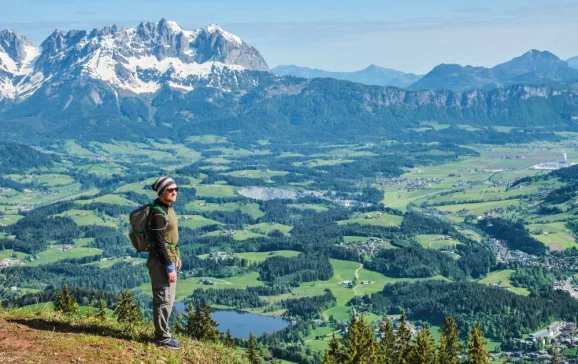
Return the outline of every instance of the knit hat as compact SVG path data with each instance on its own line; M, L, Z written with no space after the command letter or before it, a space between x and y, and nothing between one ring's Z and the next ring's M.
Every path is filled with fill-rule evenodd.
M151 186L153 191L157 192L158 196L160 196L164 193L167 188L176 188L177 186L175 182L172 178L164 176L162 176L157 179Z

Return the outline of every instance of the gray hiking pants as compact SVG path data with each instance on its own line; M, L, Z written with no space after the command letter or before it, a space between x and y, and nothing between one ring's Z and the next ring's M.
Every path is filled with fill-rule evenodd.
M175 297L176 282L169 283L167 273L164 265L155 257L149 257L147 264L152 287L153 303L153 321L155 329L154 341L158 343L169 343L171 336L169 325L169 318L171 314Z

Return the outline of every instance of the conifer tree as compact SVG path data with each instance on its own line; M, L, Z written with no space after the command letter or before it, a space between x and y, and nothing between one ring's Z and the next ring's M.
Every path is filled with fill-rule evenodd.
M196 314L196 310L194 309L191 301L189 301L185 307L184 315L180 315L175 326L175 331L179 333L187 336L194 339L198 339L197 335L200 331L198 327L199 322L198 322Z
M231 333L229 329L227 329L225 337L224 343L226 347L234 348L235 347L235 343Z
M456 323L453 317L449 316L444 319L439 345L438 358L438 364L460 364L460 355L463 351L463 347L460 341L460 333L457 329Z
M72 296L70 292L67 284L64 285L61 291L59 291L54 302L54 310L58 312L62 313L66 315L79 315L79 309L78 304L74 296Z
M106 307L105 306L104 300L100 299L99 302L99 306L98 310L96 314L96 319L97 317L98 321L103 322L107 319Z
M261 362L259 355L257 351L255 338L253 334L251 332L250 334L250 339L249 337L248 347L246 352L248 359L251 364L260 364Z
M332 337L329 346L328 350L330 355L336 358L336 360L340 358L342 352L341 345L335 334L336 333L332 333Z
M435 354L435 346L434 341L428 328L425 325L419 332L415 338L415 342L412 346L408 360L409 364L435 364L436 359Z
M347 333L343 358L343 362L352 364L359 363L372 363L376 361L377 354L375 337L371 328L370 324L365 321L363 314L356 318L353 314Z
M379 328L379 332L381 337L378 347L378 362L385 364L392 364L395 358L396 346L396 339L394 333L393 327L390 321L385 321L387 322L381 324Z
M489 364L489 354L485 347L486 343L483 337L483 333L480 326L478 321L470 333L470 340L468 344L468 364Z
M141 313L139 308L134 301L133 293L127 290L121 296L121 298L116 307L115 312L116 317L118 322L131 326L138 324L141 320Z
M405 311L403 309L400 320L400 325L396 339L397 343L396 354L396 364L407 364L410 351L411 351L411 333L408 327L407 318Z
M220 336L220 332L216 329L219 324L214 320L212 319L211 314L213 311L208 302L205 302L204 306L201 309L199 316L201 319L201 335L200 340L214 342L218 341Z
M92 313L90 305L89 307L88 305L87 310L85 314L85 318L88 320L92 320L94 317L93 313Z
M339 342L334 332L333 334L329 346L326 350L323 357L322 364L335 364L340 363L341 353L341 347Z

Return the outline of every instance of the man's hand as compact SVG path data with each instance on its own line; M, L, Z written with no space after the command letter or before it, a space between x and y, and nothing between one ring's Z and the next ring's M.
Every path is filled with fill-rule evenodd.
M169 272L168 275L168 279L170 283L172 283L176 282L177 278L177 274L174 270L173 272Z

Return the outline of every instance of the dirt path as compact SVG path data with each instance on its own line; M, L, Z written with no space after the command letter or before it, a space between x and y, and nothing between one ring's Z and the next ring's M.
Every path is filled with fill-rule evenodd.
M360 263L360 266L356 269L355 273L355 277L358 281L359 279L359 270L363 268L363 264ZM358 295L357 290L358 285L359 287L359 282L354 288L353 286L354 295L356 296Z

